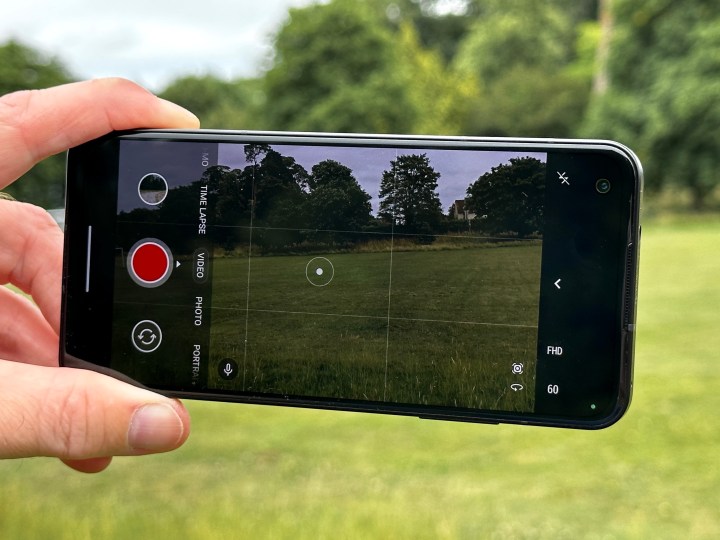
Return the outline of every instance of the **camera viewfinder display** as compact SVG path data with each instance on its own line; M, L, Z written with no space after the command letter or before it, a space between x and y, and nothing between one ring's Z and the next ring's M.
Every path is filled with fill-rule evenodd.
M253 393L521 411L532 409L536 356L546 154L485 152L464 150L323 146L220 144L217 167L207 170L208 184L213 186L210 229L214 247L209 387ZM238 367L233 377L223 372L228 365Z
M113 338L114 364L133 378L198 391L254 396L297 397L316 400L376 402L522 412L534 410L547 153L412 147L123 141L120 154Z

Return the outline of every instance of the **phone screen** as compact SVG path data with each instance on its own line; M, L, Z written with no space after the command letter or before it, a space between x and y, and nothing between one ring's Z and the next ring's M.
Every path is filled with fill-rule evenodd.
M367 406L425 407L429 410L472 410L551 414L570 405L573 414L590 417L603 414L617 402L619 366L596 358L619 356L618 315L626 249L620 200L633 190L585 168L602 155L542 151L538 148L480 149L437 147L417 141L401 145L266 141L180 141L128 139L119 142L114 230L110 238L88 240L89 247L112 242L112 263L102 275L112 286L111 367L151 387L197 393ZM87 289L92 289L93 272L88 270Z

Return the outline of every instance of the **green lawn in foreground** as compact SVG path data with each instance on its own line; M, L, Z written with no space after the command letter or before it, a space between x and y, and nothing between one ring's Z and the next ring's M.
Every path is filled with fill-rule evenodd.
M192 437L183 449L170 455L117 459L107 472L94 476L81 476L51 458L0 462L0 539L170 538L175 539L286 538L545 538L549 539L604 538L720 538L720 420L720 219L644 223L635 386L631 410L616 426L596 433L540 428L459 424L406 418L225 404L188 403L195 423Z
M289 255L252 258L248 292L247 258L222 258L214 260L213 315L210 374L216 387L269 393L512 410L528 410L531 406L533 378L512 375L512 362L523 362L532 373L536 350L541 245L528 242L460 249L400 251L390 256L389 252L330 253L325 260L334 277L323 286L315 286L306 278L307 266L318 258L314 255ZM228 357L237 361L243 375L232 381L222 381L215 366ZM509 387L512 382L523 382L529 392L512 392Z

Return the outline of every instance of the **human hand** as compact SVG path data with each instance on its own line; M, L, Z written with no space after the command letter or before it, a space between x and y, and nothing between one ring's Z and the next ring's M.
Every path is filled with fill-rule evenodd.
M35 303L0 285L0 458L56 456L74 469L85 472L97 472L105 469L115 455L138 455L172 450L180 446L188 437L190 425L189 415L180 402L90 371L58 367L63 234L46 211L28 204L0 199L0 283L11 283L32 297ZM46 90L19 92L0 97L0 190L11 183L42 159L112 131L136 128L198 128L199 121L188 111L158 98L131 82L119 79L104 79L66 85Z

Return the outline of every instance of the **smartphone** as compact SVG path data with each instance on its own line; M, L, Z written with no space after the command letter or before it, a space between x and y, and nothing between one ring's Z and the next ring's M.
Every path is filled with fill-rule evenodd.
M255 132L147 130L112 134L68 151L61 364L94 369L176 397L406 415L434 419L601 429L620 419L631 398L642 171L635 154L616 142L592 141Z

